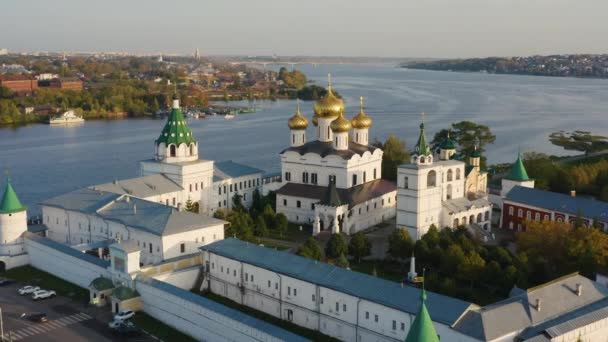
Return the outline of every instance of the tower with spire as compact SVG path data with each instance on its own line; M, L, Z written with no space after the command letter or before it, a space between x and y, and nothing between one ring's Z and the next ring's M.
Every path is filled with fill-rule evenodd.
M9 177L7 177L6 186L0 204L0 272L6 269L22 265L23 264L20 260L25 252L22 234L27 231L27 211L20 201L12 185Z
M510 169L508 175L501 180L501 198L504 198L513 187L518 186L526 187L530 188L534 188L535 184L534 179L529 178L522 159L520 153L518 153L517 159Z
M397 227L407 230L412 238L419 239L427 232L433 224L438 230L447 227L453 228L475 224L486 230L490 230L492 204L487 200L487 173L480 171L480 161L481 155L477 149L470 155L469 165L455 157L456 153L456 143L449 135L439 146L438 155L434 154L429 145L426 137L424 117L424 112L418 138L411 156L410 163L399 166L398 171Z
M160 134L154 143L154 159L140 161L141 176L147 176L161 174L178 184L184 189L184 193L171 200L179 208L185 206L188 196L194 202L198 203L201 213L207 213L209 208L211 194L210 190L213 184L214 161L199 159L199 145L182 114L177 93L173 97L171 112Z
M427 295L423 283L423 288L420 294L420 307L415 319L408 332L405 342L439 342L440 340L426 306Z

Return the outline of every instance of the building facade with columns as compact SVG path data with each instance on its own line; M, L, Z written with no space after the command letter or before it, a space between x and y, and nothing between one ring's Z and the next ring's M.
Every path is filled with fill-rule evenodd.
M480 165L481 154L476 150L470 155L466 164L456 152L456 142L448 136L440 145L438 153L433 153L427 142L424 121L420 126L420 134L409 164L401 165L398 169L397 185L398 189L397 216L397 227L408 230L411 237L419 240L433 224L438 229L475 225L486 232L491 230L492 205L487 198L487 173L481 170Z
M344 102L333 94L330 84L326 95L315 103L313 121L315 138L312 142L307 140L308 121L300 112L299 103L295 115L288 120L290 132L290 147L281 152L282 183L277 192L276 212L285 214L290 222L312 224L315 235L322 231L329 230L334 233L340 232L351 234L368 228L395 216L396 198L396 191L394 183L381 179L381 172L383 151L379 148L369 145L369 130L373 121L365 114L362 97L359 113L351 120L344 118Z

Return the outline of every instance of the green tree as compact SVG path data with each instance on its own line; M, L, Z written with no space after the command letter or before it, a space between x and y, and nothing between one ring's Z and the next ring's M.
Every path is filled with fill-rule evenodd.
M395 136L391 134L384 143L378 141L374 141L373 145L382 149L383 150L382 169L382 178L385 179L395 181L397 178L397 170L398 166L409 161L410 155L406 148L405 141L399 139Z
M244 196L240 195L238 192L234 194L232 198L232 210L243 211L245 209L242 203L242 197Z
M358 232L354 234L349 243L348 248L349 255L353 256L359 263L362 257L367 256L371 254L371 243L365 234Z
M263 237L268 236L268 229L266 225L266 223L262 216L258 216L256 220L254 231L254 234L259 237Z
M264 205L262 197L258 189L259 188L255 188L252 194L252 202L251 209L255 209L258 212L262 212L264 209Z
M241 211L237 210L233 210L228 216L228 220L230 224L227 234L229 236L236 236L236 238L246 241L254 241L254 224L252 219L248 213Z
M407 230L405 229L395 229L388 238L388 247L387 254L393 258L403 260L411 256L414 248L414 243Z
M319 244L315 238L311 236L306 242L299 247L297 254L304 257L311 259L317 260L321 260L324 258L322 250Z
M188 198L185 205L185 210L191 212L195 211L194 210L194 208L192 200L189 198Z
M262 215L265 221L268 228L272 229L276 229L277 226L277 222L276 215L273 209L270 204L266 204L263 211Z
M287 232L288 226L288 222L287 218L284 214L280 213L276 215L276 225L275 229L279 232L281 237Z
M348 247L344 238L342 234L336 233L338 234L332 234L326 246L325 251L325 255L329 258L333 258L331 259L338 258L342 254L348 254Z
M214 212L213 216L214 218L224 220L226 219L226 212L223 208L219 208Z
M469 156L475 151L475 147L481 153L486 152L485 148L487 144L491 144L495 142L496 136L493 134L488 126L479 124L469 121L463 121L456 123L452 123L450 131L450 137L458 143L460 153ZM436 149L447 137L448 131L447 129L442 129L436 133L430 144ZM485 166L485 157L482 156L480 165Z
M3 86L0 86L0 99L10 99L13 97L13 93L11 89L7 87Z
M336 262L336 266L343 268L349 268L350 266L350 265L347 258L344 254L342 254L337 258Z

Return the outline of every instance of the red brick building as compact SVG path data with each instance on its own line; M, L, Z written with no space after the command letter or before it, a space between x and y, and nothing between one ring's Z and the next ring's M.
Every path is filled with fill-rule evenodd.
M82 90L83 88L83 81L76 77L68 77L66 78L56 78L51 80L50 83L50 87L71 90Z
M520 231L525 230L525 221L529 219L538 221L543 220L549 220L561 222L574 222L575 218L580 215L582 222L587 226L598 224L604 231L608 231L608 202L578 197L576 197L574 192L570 195L519 186L515 186L509 192L503 200L501 223L503 229L515 230Z
M14 75L0 75L0 86L6 87L14 92L19 93L30 93L34 91L38 88L38 82L33 76L26 74L18 74Z

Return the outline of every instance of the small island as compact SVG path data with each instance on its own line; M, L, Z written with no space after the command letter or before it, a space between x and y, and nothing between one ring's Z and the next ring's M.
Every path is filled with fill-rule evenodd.
M429 61L419 61L405 62L400 65L402 68L442 71L469 72L476 72L504 74L569 77L604 78L608 78L608 54L578 54L574 55L558 55L538 56L516 57L496 57L461 59L448 59Z

